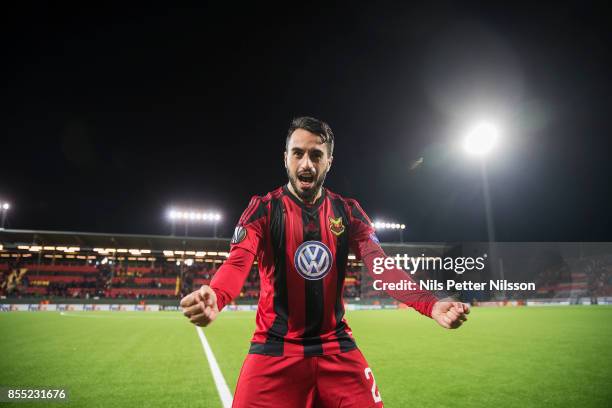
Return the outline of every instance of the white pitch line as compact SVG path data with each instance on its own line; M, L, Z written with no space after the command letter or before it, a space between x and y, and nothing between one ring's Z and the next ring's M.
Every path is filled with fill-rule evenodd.
M231 408L233 400L232 395L218 365L217 361L201 327L196 326L196 328L212 373L215 384L224 408Z

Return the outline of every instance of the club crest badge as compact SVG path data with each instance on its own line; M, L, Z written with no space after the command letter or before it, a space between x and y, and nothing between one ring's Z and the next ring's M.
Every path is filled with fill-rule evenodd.
M335 218L331 217L329 217L329 225L330 231L336 235L337 236L341 235L345 230L345 226L343 225L343 221L342 217Z

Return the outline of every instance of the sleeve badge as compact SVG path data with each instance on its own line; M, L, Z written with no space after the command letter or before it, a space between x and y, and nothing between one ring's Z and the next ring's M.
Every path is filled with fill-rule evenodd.
M236 226L230 243L233 244L237 244L241 242L246 238L247 234L247 230L243 226L239 225L237 226Z

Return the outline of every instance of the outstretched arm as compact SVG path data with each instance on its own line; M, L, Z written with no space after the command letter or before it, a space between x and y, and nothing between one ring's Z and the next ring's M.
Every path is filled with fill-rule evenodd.
M211 323L226 304L238 295L249 273L255 257L259 250L265 226L267 210L266 203L262 201L261 197L254 196L239 220L230 243L230 255L212 279L210 286L204 285L198 290L193 292L182 299L180 304L183 309L184 315L189 318L191 322L199 326L205 326Z
M370 275L375 279L382 279L387 282L399 282L403 280L414 281L409 273L399 268L387 269L380 275L374 274L374 258L387 258L379 243L370 219L355 200L348 200L350 218L351 246L356 255L362 259ZM469 311L469 305L447 299L441 299L429 291L417 289L411 290L386 290L386 293L395 299L413 308L422 314L430 317L443 327L450 329L458 328L467 319L466 315Z
M466 315L470 312L469 305L447 299L440 299L430 291L417 289L411 290L406 289L398 291L386 291L387 294L399 301L413 308L422 314L430 317L443 327L449 329L454 329L460 327L467 319ZM410 275L402 269L396 268L389 270L385 270L382 275L377 275L373 273L374 259L378 257L386 258L386 256L379 244L370 239L358 241L357 248L365 265L370 275L375 279L379 279L384 276L384 281L391 282L399 282L403 279L414 281Z
M386 255L378 243L372 238L368 236L368 238L357 241L354 249L361 258L369 273L373 279L381 279L386 282L400 282L404 280L414 281L410 274L399 268L387 269L380 275L374 274L374 259L379 258L386 258ZM395 299L415 309L420 313L429 317L432 317L431 313L434 305L439 300L431 291L417 289L411 290L406 289L404 290L385 290L386 293Z
M216 273L211 282L210 286L206 285L184 297L180 303L184 314L194 324L200 326L206 326L216 319L219 312L228 303L239 294L242 287L248 275L254 260L254 255L247 250L236 246L230 253L229 257Z

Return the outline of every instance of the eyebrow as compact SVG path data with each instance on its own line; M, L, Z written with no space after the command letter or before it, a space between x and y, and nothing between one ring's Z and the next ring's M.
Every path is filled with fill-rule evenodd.
M290 150L293 152L303 152L306 150L298 147L294 147ZM318 153L323 154L324 154L324 150L316 147L310 149Z

